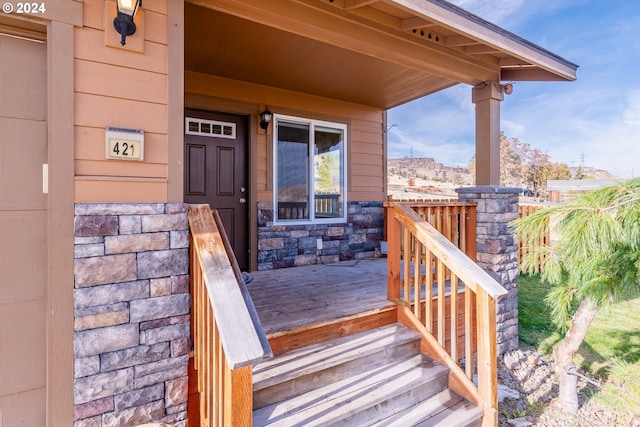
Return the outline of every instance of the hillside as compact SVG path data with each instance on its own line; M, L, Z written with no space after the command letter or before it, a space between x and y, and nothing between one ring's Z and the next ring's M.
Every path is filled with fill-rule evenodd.
M619 179L621 178L605 170L595 168L586 166L581 168L586 179L595 179L612 180ZM578 167L568 167L571 172L572 176L576 176L575 175L578 170Z
M456 197L455 188L473 185L473 177L468 168L459 166L447 166L440 163L431 158L397 158L388 160L389 194L397 198L439 198ZM586 166L582 168L584 176L590 179L618 179L618 177L604 170ZM579 167L569 167L573 177ZM409 182L410 178L414 182Z
M396 198L441 198L456 197L455 188L472 185L472 176L468 168L447 166L440 163L431 158L400 158L388 160L389 194ZM413 179L412 186L408 180Z

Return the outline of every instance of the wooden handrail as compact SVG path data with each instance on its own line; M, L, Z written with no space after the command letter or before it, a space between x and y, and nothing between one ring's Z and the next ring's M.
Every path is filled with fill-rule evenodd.
M188 216L191 234L191 267L190 276L192 300L192 323L194 347L194 365L197 370L201 426L228 426L251 425L252 413L252 366L271 354L269 345L244 282L217 212L212 212L209 205L190 205Z
M399 302L398 319L423 334L422 351L450 368L449 385L451 389L484 408L483 426L497 426L497 369L496 314L497 300L506 295L507 291L448 239L437 230L407 204L395 203L390 207L388 227L388 251L389 297ZM477 374L478 387L473 385L473 374Z

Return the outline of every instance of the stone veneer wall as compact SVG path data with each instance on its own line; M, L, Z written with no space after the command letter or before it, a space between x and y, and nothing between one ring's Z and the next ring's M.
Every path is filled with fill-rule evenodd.
M75 208L75 280L74 297L75 319L74 347L75 365L74 394L74 427L130 426L152 421L169 423L177 427L187 427L188 362L190 346L189 237L186 204L77 204Z
M507 295L497 303L497 337L498 355L518 348L518 291L517 287L518 277L518 244L508 224L519 217L519 189L494 186L478 186L457 189L459 200L465 202L477 202L476 218L477 222L477 264L486 271L500 284L508 291Z
M320 263L330 263L340 261L375 257L379 252L384 232L384 213L383 202L349 202L347 223L296 225L274 225L273 204L269 202L259 202L258 207L258 270L267 270ZM317 239L323 239L323 249L317 255Z

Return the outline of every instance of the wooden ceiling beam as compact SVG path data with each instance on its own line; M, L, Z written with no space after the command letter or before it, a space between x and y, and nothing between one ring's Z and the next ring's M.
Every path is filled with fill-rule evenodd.
M400 28L402 30L407 30L427 28L434 27L437 25L425 19L418 17L409 18L403 19Z

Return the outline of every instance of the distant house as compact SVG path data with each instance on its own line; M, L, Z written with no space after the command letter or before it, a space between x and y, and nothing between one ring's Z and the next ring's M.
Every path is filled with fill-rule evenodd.
M575 199L577 195L589 192L621 182L623 180L590 179L573 179L569 180L547 180L547 187L548 201L553 202L569 202Z

